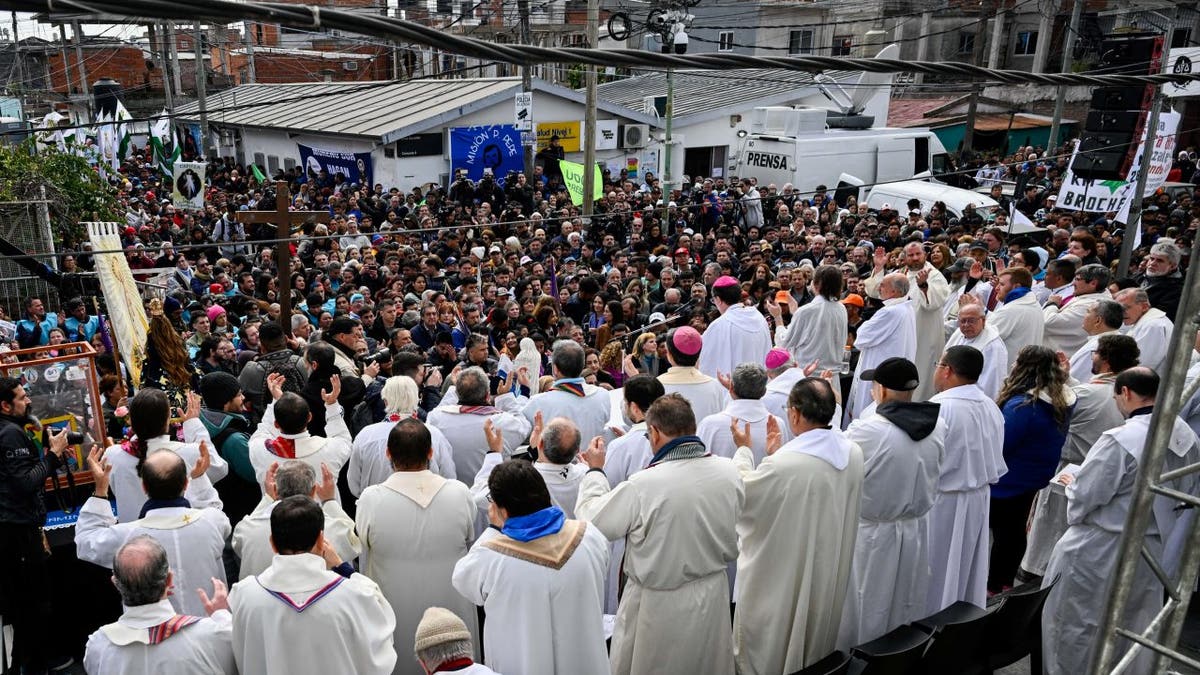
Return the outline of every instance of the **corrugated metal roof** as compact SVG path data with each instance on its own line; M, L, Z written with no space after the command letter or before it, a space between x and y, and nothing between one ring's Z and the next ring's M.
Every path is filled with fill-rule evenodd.
M795 97L797 88L814 85L814 75L806 72L782 69L736 69L716 72L705 70L680 70L675 72L673 113L676 118L750 104L762 105L762 99ZM599 98L639 111L644 110L643 99L650 96L664 96L667 92L667 76L665 72L650 72L645 74L604 84L598 87ZM839 81L860 76L858 71L829 71L828 75Z
M463 109L483 100L512 93L520 84L520 78L489 78L491 79L417 80L401 82L304 83L290 84L244 84L207 97L210 122L255 127L279 128L323 134L359 136L380 139L443 115L458 116L470 112ZM198 112L198 104L192 103L178 108L178 114L193 119Z

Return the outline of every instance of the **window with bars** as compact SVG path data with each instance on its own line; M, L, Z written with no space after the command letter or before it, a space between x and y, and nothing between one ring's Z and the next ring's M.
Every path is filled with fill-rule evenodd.
M734 39L734 31L722 31L719 33L718 46L718 51L733 51L735 46Z

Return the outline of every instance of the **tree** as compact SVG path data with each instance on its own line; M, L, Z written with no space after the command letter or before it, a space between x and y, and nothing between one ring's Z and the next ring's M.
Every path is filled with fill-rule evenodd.
M87 237L79 222L97 220L106 221L119 220L120 212L116 198L116 190L103 179L84 157L50 148L35 152L32 138L18 145L0 145L0 200L13 202L38 200L42 198L40 189L44 185L56 246L79 241Z

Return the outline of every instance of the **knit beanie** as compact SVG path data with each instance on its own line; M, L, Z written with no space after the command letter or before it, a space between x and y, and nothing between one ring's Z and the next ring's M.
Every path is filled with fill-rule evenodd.
M471 640L471 635L464 621L451 611L440 607L431 607L426 609L421 620L418 625L415 637L415 651L420 652L435 646L454 641Z
M215 371L203 376L200 382L200 390L205 407L214 410L220 410L240 392L241 388L238 379L230 373L222 371Z

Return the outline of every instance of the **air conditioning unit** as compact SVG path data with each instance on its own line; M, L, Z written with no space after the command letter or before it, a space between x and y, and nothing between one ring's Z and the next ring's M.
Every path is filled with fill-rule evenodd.
M650 130L649 125L643 124L630 124L623 127L621 136L622 140L622 147L629 149L646 147L650 139Z
M342 63L342 67L344 71L357 71L359 67L359 63L356 61L346 61Z

